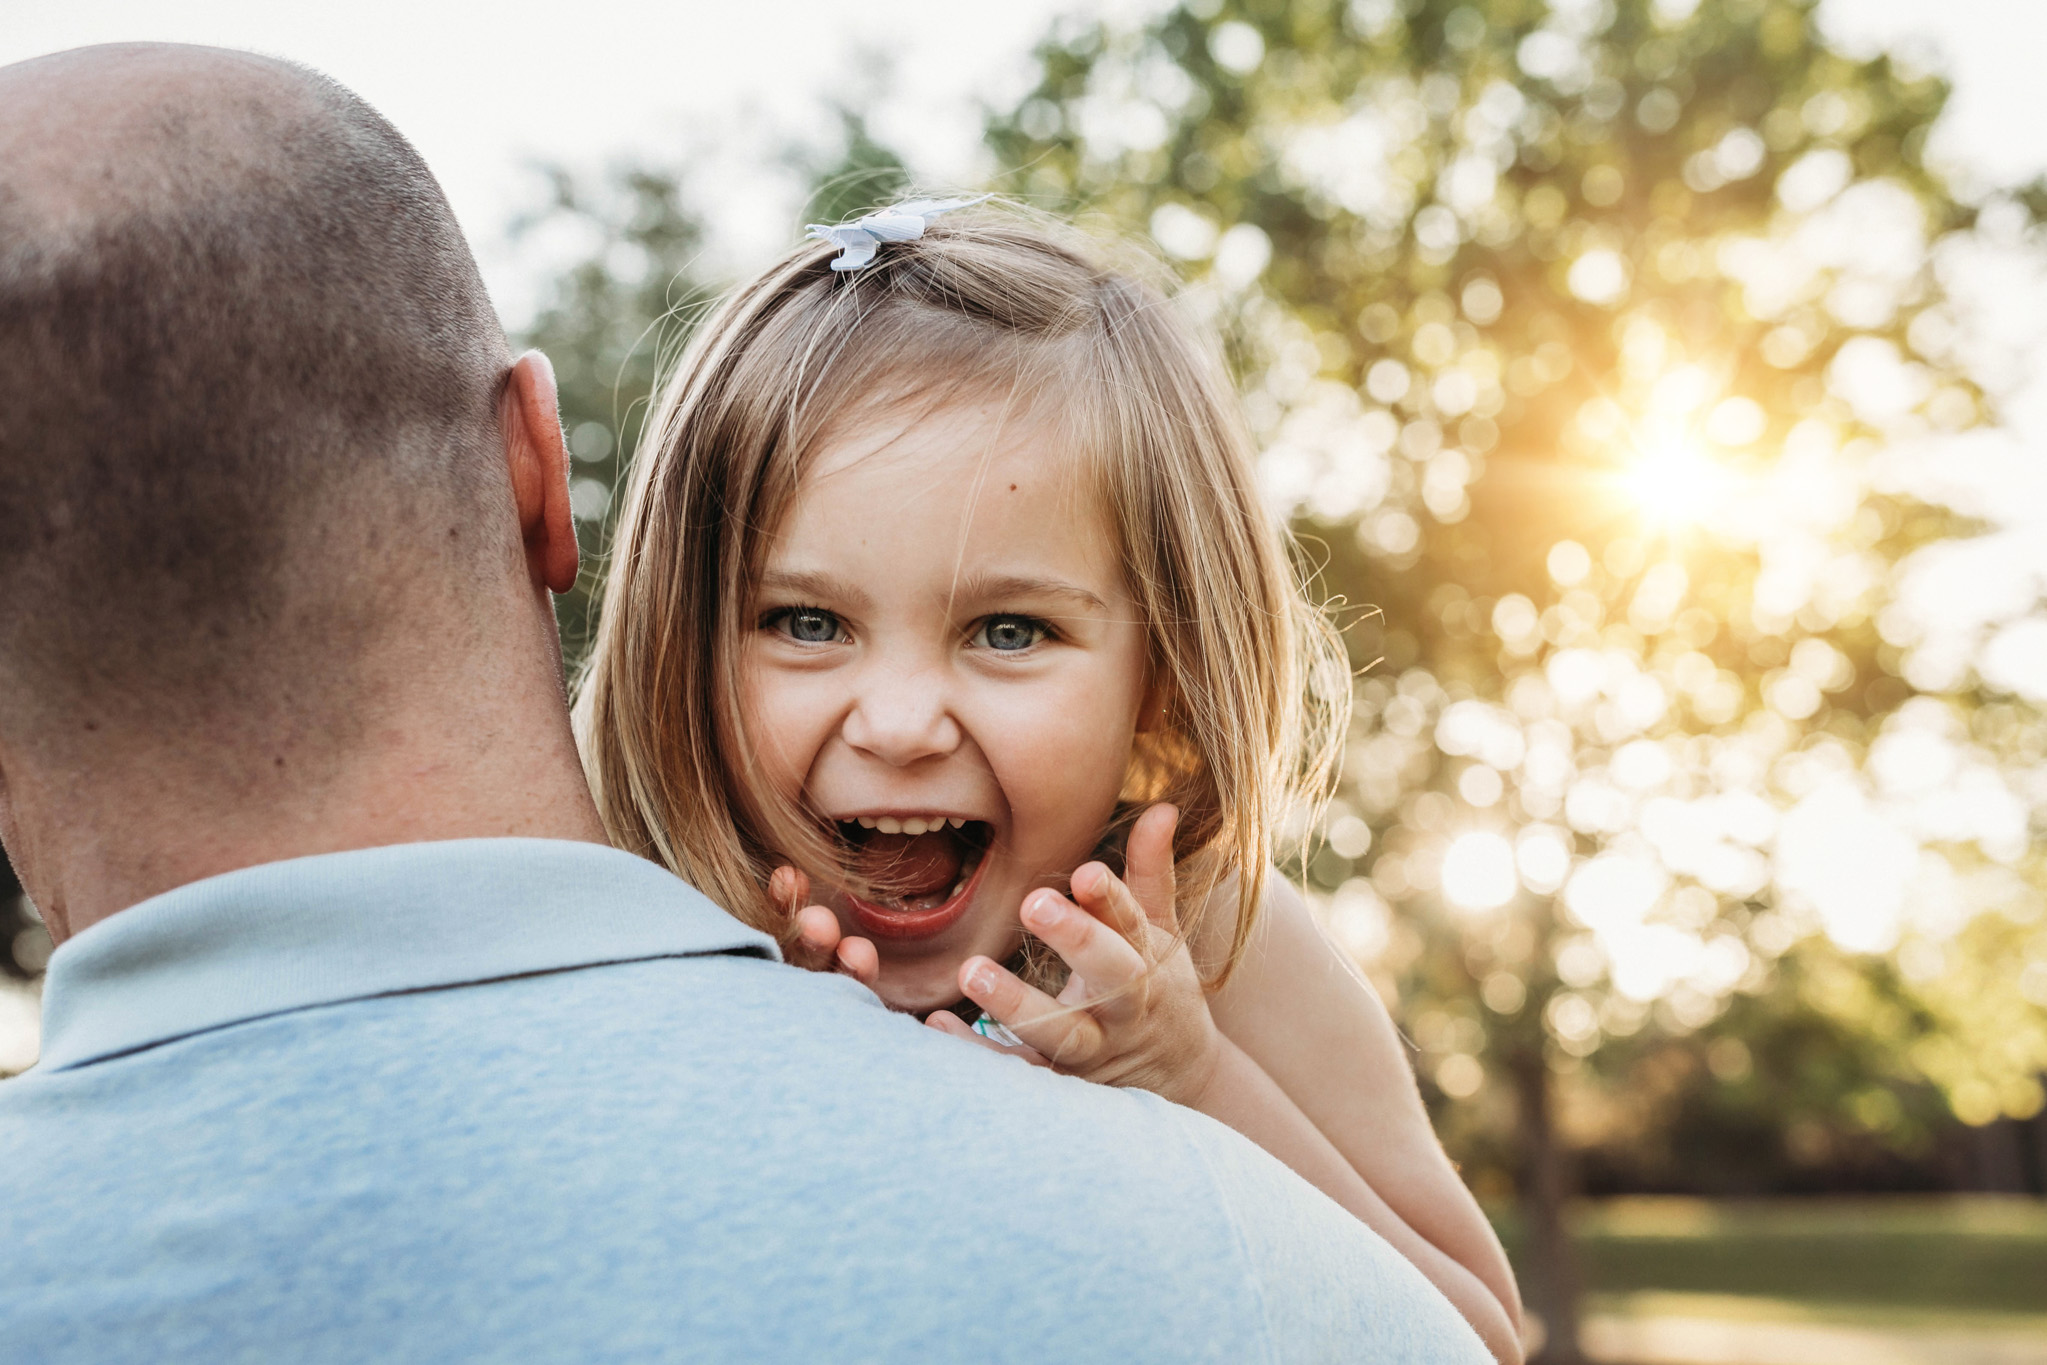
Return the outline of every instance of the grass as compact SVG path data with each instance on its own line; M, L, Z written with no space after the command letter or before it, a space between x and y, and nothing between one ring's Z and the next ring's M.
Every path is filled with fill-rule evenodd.
M2038 1336L2047 1345L2047 1311L2011 1312L1940 1308L1909 1304L1798 1301L1746 1295L1724 1295L1661 1291L1643 1291L1634 1293L1589 1295L1584 1307L1588 1316L1607 1314L1622 1318L1679 1318L1824 1327L1846 1325L1881 1332L1955 1332L2008 1334Z
M1779 1315L1851 1309L1867 1321L1871 1312L1900 1325L1979 1321L1988 1326L2019 1314L2047 1327L2047 1200L2017 1198L1971 1197L1714 1201L1668 1198L1632 1198L1586 1203L1572 1218L1591 1308L1610 1307L1634 1314L1651 1311L1659 1296L1684 1296L1694 1312L1716 1301L1773 1302ZM1512 1255L1518 1253L1518 1228L1504 1217L1500 1229Z

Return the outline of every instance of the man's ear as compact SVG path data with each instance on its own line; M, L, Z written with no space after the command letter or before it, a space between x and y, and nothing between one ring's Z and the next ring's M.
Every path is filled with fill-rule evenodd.
M0 750L0 851L5 851L25 894L32 875L27 865L29 852L23 830L18 822L13 798L14 786L10 783L5 752ZM70 934L59 905L47 907L36 905L36 912L42 920L54 944L61 944Z
M528 351L513 362L500 415L507 463L527 560L535 582L559 594L573 589L579 571L579 551L569 496L569 459L559 416L556 386L551 364L542 352Z

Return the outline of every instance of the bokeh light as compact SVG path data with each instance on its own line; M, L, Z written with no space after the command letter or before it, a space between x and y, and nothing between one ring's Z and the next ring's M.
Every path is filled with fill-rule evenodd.
M1454 838L1444 852L1441 879L1442 894L1453 905L1468 911L1496 910L1511 900L1519 889L1514 850L1501 835L1489 832L1469 832Z
M1654 437L1628 464L1622 474L1622 484L1650 524L1661 526L1708 521L1720 510L1732 484L1728 472L1691 439L1677 430Z

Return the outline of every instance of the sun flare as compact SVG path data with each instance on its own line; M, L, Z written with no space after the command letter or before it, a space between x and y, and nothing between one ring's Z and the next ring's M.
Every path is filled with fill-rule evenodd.
M1646 520L1668 526L1703 521L1724 501L1728 486L1728 472L1687 435L1673 434L1654 439L1642 447L1623 472L1621 482Z

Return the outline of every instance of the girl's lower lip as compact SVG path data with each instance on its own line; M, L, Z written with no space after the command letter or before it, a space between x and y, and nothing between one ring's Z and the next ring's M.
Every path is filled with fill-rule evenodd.
M961 890L938 906L917 910L898 910L882 906L847 893L846 900L856 921L866 932L877 937L900 940L930 937L950 927L963 916L992 858L984 852L979 865Z

